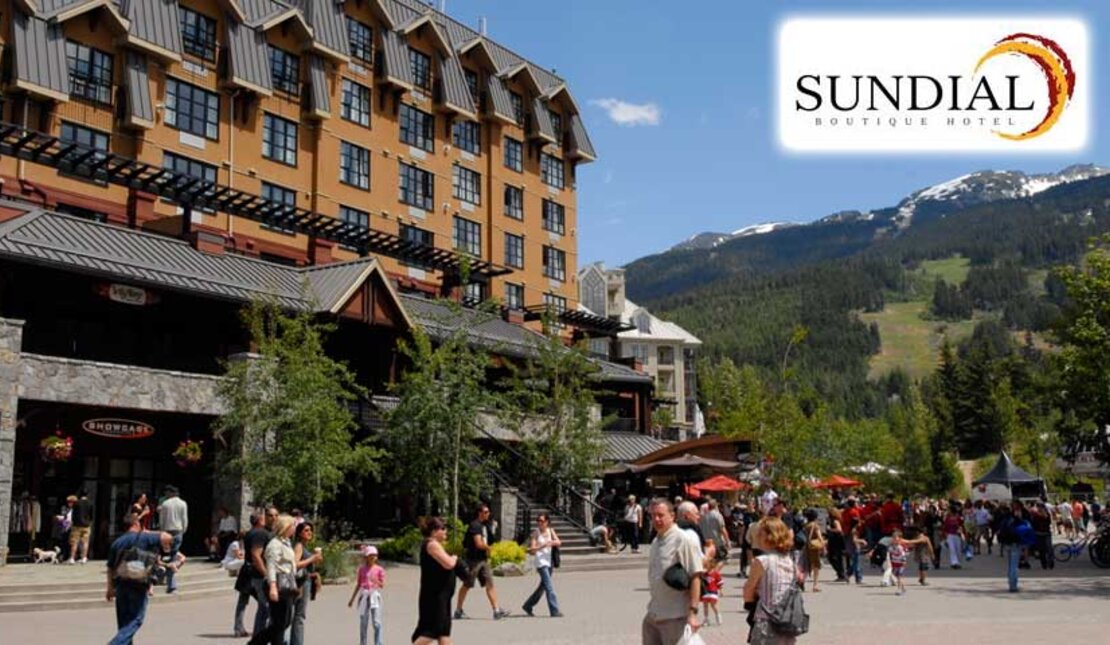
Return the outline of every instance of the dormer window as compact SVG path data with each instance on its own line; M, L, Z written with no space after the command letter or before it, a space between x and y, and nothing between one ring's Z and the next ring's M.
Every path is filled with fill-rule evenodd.
M71 95L107 105L112 104L113 55L74 41L66 41L66 49Z
M524 103L523 98L518 92L510 92L510 98L512 106L514 118L518 125L523 126L524 122Z
M479 78L477 72L468 69L464 69L465 80L472 99L476 107L480 106Z
M300 87L299 57L272 45L270 45L270 56L272 83L275 90L294 97L298 96Z
M651 317L645 312L644 312L637 315L634 320L634 323L638 331L645 334L651 334Z
M181 27L182 42L185 53L195 56L209 62L216 62L216 20L184 7L179 7L179 16Z
M349 17L347 19L349 48L351 57L356 60L369 64L373 64L373 43L372 28Z
M548 110L549 116L556 139L556 145L561 147L564 139L563 136L563 123L561 114L552 110Z
M409 59L411 72L414 86L430 91L431 89L431 60L429 56L417 50L409 47Z

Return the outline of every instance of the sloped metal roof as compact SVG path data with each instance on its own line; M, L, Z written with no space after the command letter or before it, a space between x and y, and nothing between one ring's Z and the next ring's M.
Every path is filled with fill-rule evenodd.
M121 12L130 22L130 35L150 43L179 56L183 54L179 8L177 0L120 0Z
M570 150L571 154L591 159L596 159L596 153L581 118L579 114L572 114L570 120Z
M431 338L441 341L447 339L464 327L468 330L471 344L501 354L523 358L534 357L540 344L547 342L544 336L523 326L510 323L496 315L462 307L454 308L440 302L407 294L401 294L400 298L415 322L423 327Z
M229 20L227 21L230 64L230 82L267 95L272 94L272 80L269 59L269 52L264 35L255 28Z
M234 254L210 254L196 250L186 241L42 210L34 210L0 225L0 258L90 274L153 287L204 294L219 299L246 302L261 297L271 297L281 306L292 310L337 312L357 287L373 272L380 269L374 257L311 267L291 267Z
M334 0L296 0L295 6L299 8L313 31L313 39L328 49L342 56L349 56L349 46L343 4Z
M548 110L545 104L538 96L533 102L532 109L536 127L536 134L553 142L557 142L557 138L554 129Z
M330 102L330 87L328 81L325 62L319 55L309 55L309 78L311 109L315 115L326 118L331 114Z
M602 437L604 445L604 459L608 461L632 463L642 457L668 445L668 443L649 436L631 432L603 432Z
M477 108L474 103L467 84L464 72L457 56L451 56L446 58L441 57L441 67L444 72L442 78L444 90L444 103L448 107L468 116L477 117Z
M69 79L65 51L65 40L61 25L48 23L44 19L28 16L17 10L12 15L12 25L14 52L15 81L17 86L32 92L69 98Z
M488 91L490 99L490 109L494 116L500 117L510 122L515 122L516 117L513 108L509 91L502 79L492 74L488 76L487 83Z
M127 53L125 74L127 93L126 116L129 123L143 127L153 127L155 119L153 105L151 98L147 58L143 55L132 52Z
M383 71L387 79L411 88L413 81L407 46L399 33L385 29L382 33L383 47Z

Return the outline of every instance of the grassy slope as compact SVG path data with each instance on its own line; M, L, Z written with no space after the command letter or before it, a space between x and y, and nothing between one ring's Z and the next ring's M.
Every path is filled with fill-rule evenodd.
M860 319L867 323L878 322L882 343L882 351L872 358L870 364L870 376L874 378L897 367L903 368L911 377L920 378L934 369L937 361L939 348L945 334L954 342L971 333L976 322L984 317L977 312L973 320L954 322L927 320L923 317L928 311L932 290L930 285L921 299L907 302L888 303L882 312L861 314ZM940 278L951 284L961 284L966 278L969 268L969 259L960 257L954 257L941 260L925 261L917 271L928 284Z

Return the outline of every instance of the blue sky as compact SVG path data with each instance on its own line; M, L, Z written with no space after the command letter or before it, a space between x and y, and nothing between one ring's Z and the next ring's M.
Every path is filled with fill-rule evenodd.
M765 221L809 221L840 210L889 207L914 190L979 169L1009 169L1043 173L1074 163L1110 163L1110 132L1098 128L1099 117L1110 111L1110 83L1098 83L1092 101L1091 143L1085 152L1053 155L797 156L781 152L776 141L774 111L774 37L778 22L788 15L807 12L867 11L1064 13L1086 19L1092 39L1090 58L1096 75L1101 75L1100 62L1110 60L1110 41L1098 27L1110 24L1110 2L1090 0L929 1L743 0L558 0L554 3L519 0L447 0L448 14L475 27L481 15L487 18L489 36L539 64L558 69L581 107L600 160L578 169L579 264L600 260L613 267L661 250L700 231L728 231ZM641 125L619 125L613 117L637 120Z

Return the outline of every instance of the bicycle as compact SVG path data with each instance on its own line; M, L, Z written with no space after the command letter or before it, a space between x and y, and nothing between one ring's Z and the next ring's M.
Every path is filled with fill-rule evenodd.
M1088 533L1082 537L1069 543L1059 544L1054 547L1055 560L1062 563L1067 562L1073 557L1077 557L1082 553L1083 549L1089 546L1095 539L1095 534Z

